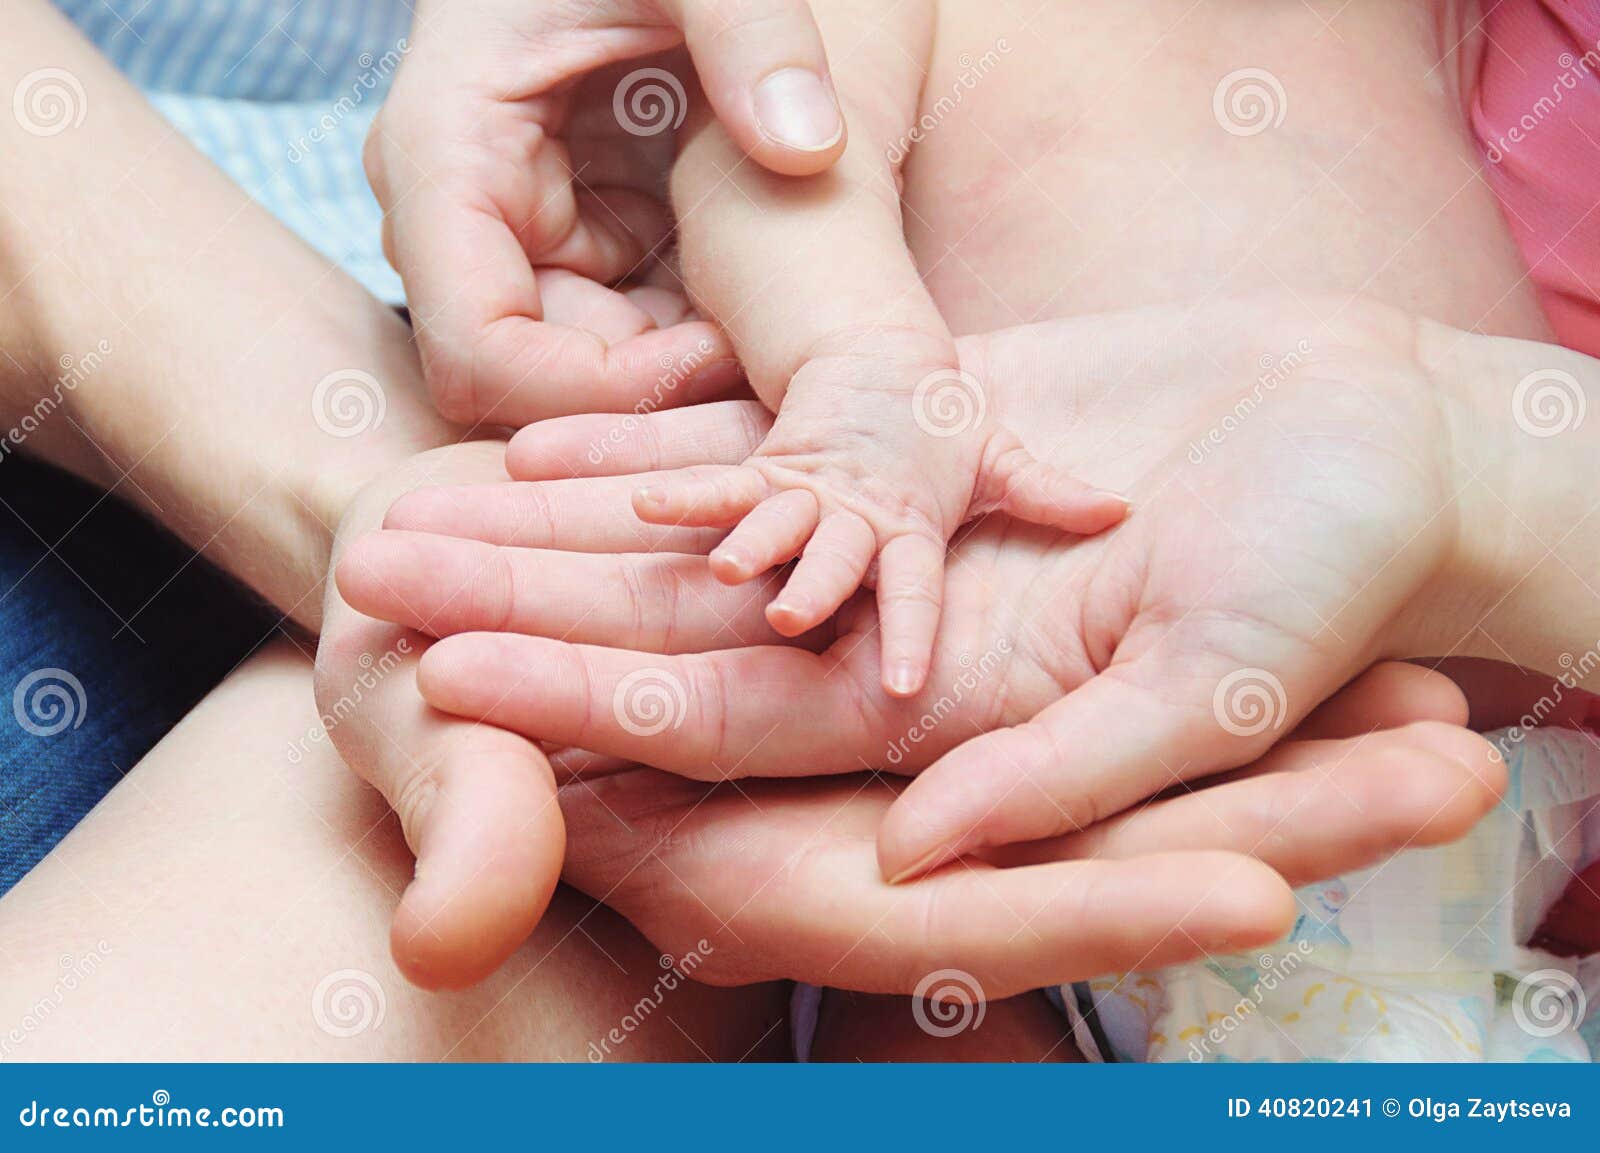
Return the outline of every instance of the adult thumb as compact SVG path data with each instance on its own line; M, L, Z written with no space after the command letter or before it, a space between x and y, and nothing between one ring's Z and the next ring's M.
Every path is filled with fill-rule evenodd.
M670 0L707 99L734 142L760 165L783 175L808 175L827 170L843 152L847 131L831 78L822 39L807 0Z

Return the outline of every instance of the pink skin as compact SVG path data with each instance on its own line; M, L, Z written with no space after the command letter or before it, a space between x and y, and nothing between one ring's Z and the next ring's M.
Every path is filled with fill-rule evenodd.
M1485 340L1425 327L1380 306L1350 311L1314 367L1278 385L1271 421L1246 422L1229 434L1226 453L1195 466L1189 447L1237 404L1267 348L1292 347L1300 329L1297 311L1266 297L1210 304L1197 312L1151 309L1033 326L962 343L964 364L996 382L994 407L1057 452L1073 448L1085 473L1147 494L1139 515L1120 532L1083 542L992 516L956 543L940 662L922 695L904 702L881 691L871 606L848 605L823 652L773 644L728 622L750 622L748 608L675 580L682 557L613 557L609 580L632 597L618 607L644 652L588 637L587 618L539 621L536 636L464 635L442 640L421 663L419 686L436 708L698 778L847 773L869 766L920 774L885 816L878 844L883 875L900 880L975 851L1078 832L1164 788L1234 769L1263 754L1286 728L1376 658L1448 651L1472 635L1459 580L1431 612L1435 573L1491 571L1457 561L1462 542L1433 513L1457 487L1446 429L1417 349L1445 358L1443 377L1455 380ZM638 677L665 674L683 689L683 724L644 733L606 705ZM1243 672L1280 686L1269 725L1224 725L1216 696ZM503 576L523 566L502 555L487 568L495 582L469 585L463 603L495 607L464 627L500 629L528 581ZM740 460L761 435L756 405L736 401L695 415L742 434L747 447L717 439L722 461ZM460 534L456 520L407 499L391 509L386 527ZM1091 378L1065 377L1041 409L1038 374L1071 362L1050 350L1072 349L1100 368ZM1149 404L1177 379L1189 386L1183 404ZM689 463L648 432L668 467ZM540 558L538 572L553 580L555 559ZM1150 391L1119 386L1137 372ZM525 501L514 484L498 500Z
M404 280L428 385L441 414L464 423L484 418L508 425L578 411L626 411L654 392L663 361L704 363L710 376L675 391L671 403L689 403L728 380L732 350L719 328L687 315L608 335L551 307L547 278L560 269L598 285L664 275L658 255L673 224L662 194L675 136L612 114L620 82L647 57L672 65L691 89L700 80L721 126L755 165L787 176L821 173L834 164L847 144L823 45L806 0L771 0L759 21L739 22L700 0L603 0L576 8L519 0L422 0L413 30L411 50L369 135L364 158L369 181L384 209L384 250ZM761 83L777 72L790 78L786 103ZM817 77L812 98L797 97L796 75Z
M708 559L716 579L735 586L800 558L765 613L775 631L795 637L827 621L865 583L875 583L881 633L881 684L892 697L911 698L926 685L942 608L946 543L961 525L994 512L1077 535L1092 536L1122 521L1130 506L1125 498L1087 484L1030 454L1017 437L988 419L956 435L944 435L930 401L889 385L896 375L974 389L967 401L981 404L982 383L951 370L912 368L848 354L811 360L795 377L771 431L753 455L740 466L700 467L654 479L634 492L633 510L647 524L732 529Z

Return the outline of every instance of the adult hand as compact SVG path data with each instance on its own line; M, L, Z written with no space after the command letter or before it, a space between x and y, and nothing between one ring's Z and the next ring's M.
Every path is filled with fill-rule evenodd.
M539 635L462 635L440 642L422 664L421 689L438 708L695 777L844 773L875 766L923 772L886 815L879 843L884 875L903 878L975 849L1076 833L1160 790L1251 762L1352 675L1380 657L1448 652L1469 629L1458 612L1480 593L1455 563L1456 463L1442 396L1417 358L1416 322L1382 306L1347 306L1336 329L1312 329L1276 301L1255 299L1058 321L962 342L962 361L991 409L1028 436L1034 454L1135 498L1135 515L1107 537L1080 543L997 519L984 522L954 547L938 661L922 696L898 703L877 689L875 624L869 604L845 611L822 653L773 644L759 613L772 585L724 589L695 557L554 556L517 547L540 543L520 531L532 510L541 528L582 511L598 541L564 547L704 551L703 540L647 538L614 508L641 479L541 485L416 493L390 511L389 527L479 536L479 546L403 534L362 542L362 562L400 597L353 578L346 588L365 609L444 633L487 628ZM515 476L569 475L599 454L609 470L706 463L707 423L684 411L638 419L574 418L524 431L510 458ZM674 715L644 724L629 709L643 685ZM725 451L728 430L755 427L751 409L734 403L717 424Z
M664 197L675 129L686 113L687 89L665 59L630 69L685 42L708 101L734 140L758 163L779 173L804 174L826 170L844 149L844 132L819 35L806 0L608 0L579 6L527 0L432 0L419 4L407 55L368 139L366 169L385 214L385 250L405 282L428 382L441 412L455 420L490 419L509 425L567 412L626 411L646 400L652 408L716 396L740 379L731 348L715 326L694 319L680 293L656 286L611 293L604 284L673 280L660 266L660 250L672 227ZM561 293L572 318L558 325L549 316L551 292ZM590 312L616 330L603 338Z
M570 775L560 797L569 828L565 879L619 910L669 954L701 956L697 977L721 984L787 976L879 992L912 992L926 973L951 964L973 974L988 997L1116 969L1156 966L1276 939L1293 913L1285 887L1368 865L1401 848L1441 843L1464 834L1504 788L1504 767L1484 740L1457 727L1467 716L1461 694L1446 679L1412 665L1384 665L1366 673L1245 773L1226 783L1158 802L1074 836L981 854L910 885L888 885L876 870L873 840L899 789L883 776L710 785L564 750L553 758ZM516 533L537 563L523 569L512 550L411 533L376 533L347 550L339 576L357 604L447 631L449 622L505 614L506 622L578 629L596 642L637 638L634 613L653 576L633 582L606 561L643 562L628 550L656 546L704 552L712 542L704 533L643 527L626 515L629 482L601 479L499 487L518 496L517 507L488 500L498 488L419 490L418 501L451 501L470 532ZM741 451L736 431L748 416L734 403L662 415L661 465ZM462 771L458 782L485 808L497 803L497 785ZM388 559L419 541L440 548L413 554L424 570L392 566ZM727 625L729 636L764 624L758 602ZM639 464L638 441L607 461ZM802 768L818 750L813 745L790 755Z
M537 924L558 881L565 841L550 765L533 743L512 733L447 716L428 707L416 691L416 667L429 642L422 634L356 613L329 580L314 680L321 726L314 739L331 738L349 767L383 794L398 815L407 843L417 858L414 878L403 894L392 924L391 951L405 977L426 988L465 988L491 973L517 948ZM336 562L354 539L374 529L395 497L417 485L505 478L501 443L479 442L433 450L413 458L369 484L352 503L341 524L333 552Z
M446 717L426 707L415 689L416 664L429 642L423 634L358 615L333 592L316 670L319 706L346 761L392 801L418 859L417 875L396 913L392 949L406 976L428 987L462 987L491 972L538 921L566 848L565 879L617 909L669 954L700 956L697 978L725 985L782 976L881 992L913 992L927 972L952 964L969 972L990 998L1112 970L1160 965L1264 943L1282 935L1294 910L1285 887L1367 865L1405 846L1442 843L1465 833L1503 788L1503 768L1480 738L1456 727L1466 718L1461 693L1444 677L1409 665L1385 665L1366 673L1239 779L1115 818L1082 836L992 853L911 885L886 885L875 869L873 839L897 789L883 776L709 787L634 765L570 780L559 795L569 833L552 804L549 762L528 741L500 729ZM421 484L496 478L499 446L475 443L425 454L370 488L347 517L338 549L351 584L369 584L350 545L394 494ZM634 526L612 525L562 515L559 497L529 509L558 516L526 525L549 546L629 547ZM685 436L676 443L704 453L715 442ZM571 765L594 762L566 750L557 759Z
M1078 835L974 857L906 885L883 882L875 865L875 836L899 789L884 775L709 785L641 768L563 784L560 795L570 834L565 880L623 913L665 953L699 957L695 978L720 985L786 978L871 992L927 995L930 974L960 969L963 996L993 998L1112 972L1148 969L1270 943L1288 931L1296 909L1285 888L1368 866L1401 849L1445 843L1467 833L1504 787L1504 767L1485 740L1459 727L1467 713L1459 690L1440 674L1403 664L1383 664L1362 675L1238 779L1156 802Z

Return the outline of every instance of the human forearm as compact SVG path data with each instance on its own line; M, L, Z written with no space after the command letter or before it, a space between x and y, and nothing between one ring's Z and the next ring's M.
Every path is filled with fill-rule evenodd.
M940 359L955 356L943 321L905 244L898 185L905 130L915 113L928 32L925 6L914 3L901 6L890 16L870 16L850 4L824 1L813 5L826 39L840 51L834 77L851 132L844 156L827 174L800 179L775 176L748 163L722 126L698 109L672 175L685 282L701 308L728 330L762 399L775 407L795 370L835 334L854 336L875 331L924 333L940 344Z
M1600 519L1591 515L1600 499L1596 465L1600 458L1600 421L1585 411L1600 394L1600 361L1550 343L1468 334L1425 322L1419 350L1435 381L1451 430L1451 451L1457 481L1455 507L1443 513L1456 519L1458 548L1429 591L1432 645L1426 655L1475 655L1507 660L1558 676L1581 664L1584 677L1593 671L1600 631Z
M117 491L305 624L316 624L331 532L351 494L369 478L403 456L449 439L451 430L427 407L403 323L282 228L193 150L45 3L20 4L0 51L0 78L13 87L45 59L81 84L82 122L54 136L35 135L17 118L0 118L0 144L9 162L0 169L0 341L11 355L0 368L0 431L4 450L35 455ZM352 387L383 409L337 406L340 390Z

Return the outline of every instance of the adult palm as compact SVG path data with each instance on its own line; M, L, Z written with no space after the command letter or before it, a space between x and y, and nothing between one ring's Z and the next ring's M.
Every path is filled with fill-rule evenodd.
M885 875L902 878L978 848L1072 833L1170 786L1248 763L1358 670L1384 655L1417 655L1453 644L1448 614L1415 611L1452 558L1455 463L1447 414L1417 349L1422 326L1395 310L1355 303L1321 326L1274 300L1251 299L1056 321L962 341L961 355L980 402L1020 430L1034 454L1134 498L1135 515L1106 537L1082 542L994 517L977 524L954 547L938 654L924 694L898 702L878 689L874 612L865 600L848 607L830 633L787 647L760 616L772 584L731 589L715 582L700 556L714 540L700 531L642 526L619 514L638 478L550 481L553 476L722 462L760 435L758 410L736 401L712 422L693 410L638 418L575 417L525 429L510 453L512 474L546 483L415 492L389 511L387 532L360 544L340 583L357 607L440 635L495 629L446 639L423 659L419 684L435 706L539 737L699 778L841 773L876 767L921 773L885 817L878 850ZM595 526L582 554L541 551L555 522L582 519ZM477 536L475 548L419 532Z

